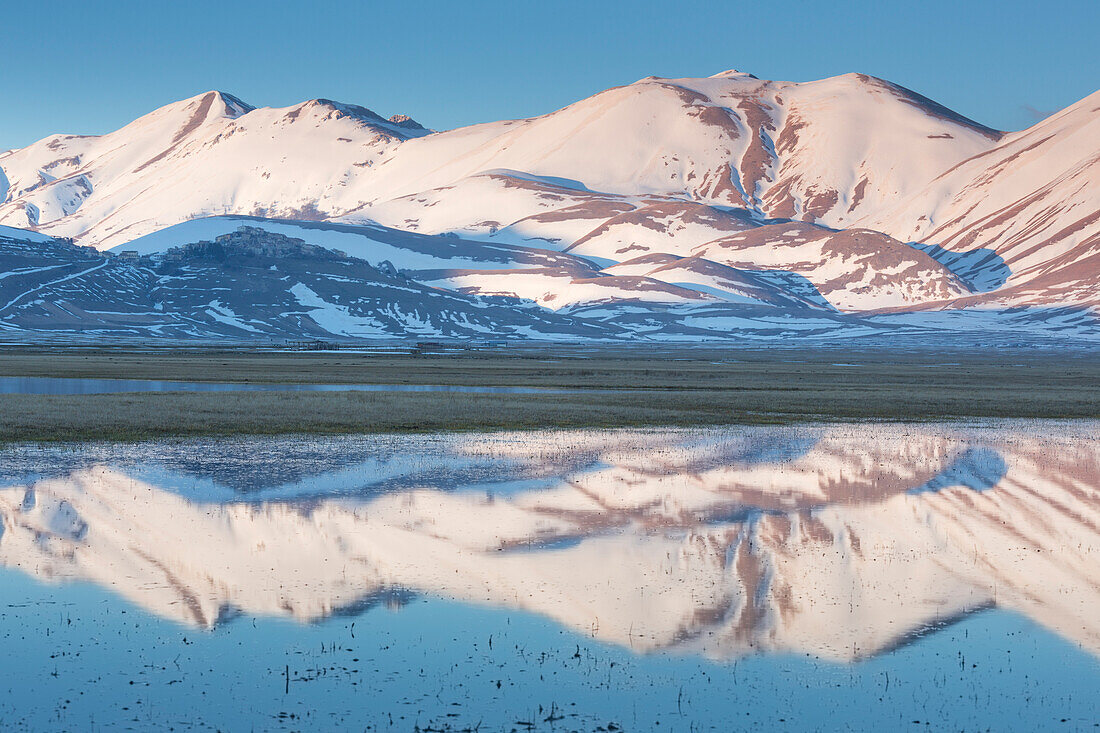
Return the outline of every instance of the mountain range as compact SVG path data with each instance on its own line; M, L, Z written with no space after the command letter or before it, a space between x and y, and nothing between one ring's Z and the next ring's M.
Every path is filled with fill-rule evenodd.
M63 334L240 339L310 336L355 339L418 336L681 341L756 338L939 338L999 335L1100 340L1100 91L1021 132L992 130L896 84L857 73L805 83L767 81L731 70L708 78L648 78L603 92L546 115L435 132L400 114L386 119L364 107L319 99L284 108L256 108L229 94L214 91L168 105L104 136L55 135L0 156L0 328L12 336Z

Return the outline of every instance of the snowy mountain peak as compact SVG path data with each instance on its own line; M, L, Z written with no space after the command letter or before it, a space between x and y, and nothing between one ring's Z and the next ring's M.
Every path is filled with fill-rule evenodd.
M286 115L292 120L304 113L310 116L324 120L350 119L375 128L381 128L402 138L416 137L430 132L406 115L395 115L388 119L365 107L323 98L317 98L292 107Z
M394 125L405 129L416 130L427 130L410 116L402 114L395 114L390 117L388 121Z
M759 78L752 74L735 69L727 69L729 70L722 71L715 74L710 77L716 79L725 78L744 77L750 79L756 80Z
M210 121L218 119L236 119L256 109L232 94L216 90L211 90L180 101L168 104L135 121L135 123L143 120L160 119L182 115L194 119L201 116L201 121Z
M228 116L237 117L246 114L255 108L234 95L220 91L213 91L206 93L214 95L216 100L221 104L228 114Z
M329 99L323 98L306 101L302 106L309 107L321 107L333 110L339 115L354 117L366 121L376 123L386 121L381 116L369 109L359 105L344 103Z

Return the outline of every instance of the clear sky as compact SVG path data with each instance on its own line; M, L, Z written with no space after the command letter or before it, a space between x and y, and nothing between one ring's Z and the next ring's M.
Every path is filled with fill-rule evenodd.
M649 76L705 76L733 67L763 78L802 81L856 71L879 76L911 88L987 125L1018 130L1100 88L1100 65L1096 53L1100 29L1100 0L879 0L694 2L690 0L615 2L564 0L477 2L319 0L315 2L205 0L77 2L0 0L0 149L22 146L53 132L94 134L109 131L163 104L213 89L228 91L257 106L283 106L319 96L364 105L385 116L402 112L435 129L548 112L603 89Z

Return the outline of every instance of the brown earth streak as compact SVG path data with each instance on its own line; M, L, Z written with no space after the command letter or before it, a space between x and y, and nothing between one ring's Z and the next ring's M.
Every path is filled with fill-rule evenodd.
M1053 188L1052 183L1019 200L1010 206L988 215L968 225L960 232L948 237L944 241L945 246L949 246L953 249L964 249L972 245L985 229L994 228L1016 218L1029 207L1045 198ZM932 242L945 227L940 227L926 238Z
M791 192L794 184L792 179L786 179L770 189L765 196L764 207L769 216L793 220L798 211L795 205L795 199Z
M956 164L942 173L933 180L939 180L944 178L956 170L967 164L985 157L993 155L1004 150L1002 147L993 147L989 149L974 155ZM1010 160L1041 145L1054 136L1050 135L1029 146L1015 154L1011 156Z
M740 219L703 204L674 201L661 201L624 212L608 219L565 250L570 251L589 241L607 233L617 226L639 226L658 232L667 231L667 225L655 220L676 216L681 222L708 226L722 232L737 232L745 230L746 226Z
M750 144L742 157L740 166L742 177L742 183L746 196L755 197L759 182L763 180L772 181L766 175L769 167L776 161L764 143L765 130L774 132L776 128L771 118L764 109L763 103L757 100L744 99L737 105L742 111L753 136Z
M134 172L137 173L168 156L174 150L177 145L198 128L206 117L218 96L217 92L209 92L201 99L198 107L187 122L178 130L172 141L166 149L137 168Z
M689 109L688 114L698 119L705 125L720 129L731 141L740 138L740 131L737 122L725 108L717 106L710 105L706 106L696 106Z
M1072 234L1100 221L1100 211L1097 211L1072 223L1025 251L1015 259L1022 258L1043 250L1047 246L1060 241ZM1087 251L1089 246L1094 245L1099 237L1095 235L1075 247L1070 251L1050 261L1043 266L1045 270L1058 269L1063 269L1072 264L1082 250ZM1097 291L1100 296L1100 281L1098 281Z
M969 128L993 141L997 141L1004 137L1004 133L976 122L914 91L895 83L858 73L858 78L865 83L886 91L890 92L902 102L918 109L934 118L955 123Z
M621 267L643 265L652 265L655 267L660 267L678 262L684 258L674 255L662 253L650 253L626 261L608 268L608 271L612 271L617 267Z
M546 197L570 197L584 199L599 199L602 195L591 191L579 190L547 182L534 181L498 173L485 174L489 180L502 183L504 187L532 191Z
M807 123L796 115L792 113L788 118L775 144L777 153L785 153L792 152L797 144L799 139L798 132L807 127Z
M803 213L801 219L807 222L815 221L835 207L839 199L838 191L831 189L820 191L815 187L811 187L807 190L803 205Z
M521 219L515 223L527 221L542 223L548 223L581 219L607 219L631 211L635 208L633 204L626 202L610 200L596 200L577 204L550 211L536 214Z
M595 284L618 288L624 290L642 292L661 292L675 295L691 300L707 300L706 296L698 291L684 288L662 282L642 276L613 275L590 278L580 278L573 280L573 284Z
M864 197L869 180L867 177L863 177L855 187L850 205L848 209L848 213L852 213Z

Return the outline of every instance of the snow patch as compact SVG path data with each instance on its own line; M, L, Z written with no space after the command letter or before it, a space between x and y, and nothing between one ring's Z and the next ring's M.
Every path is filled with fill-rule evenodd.
M388 335L382 323L368 316L353 316L348 308L324 300L321 296L304 284L298 283L289 289L300 304L309 309L308 316L323 329L333 334L359 337Z

